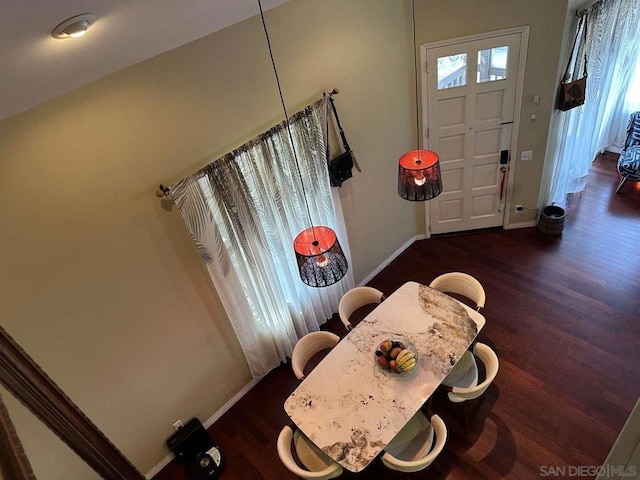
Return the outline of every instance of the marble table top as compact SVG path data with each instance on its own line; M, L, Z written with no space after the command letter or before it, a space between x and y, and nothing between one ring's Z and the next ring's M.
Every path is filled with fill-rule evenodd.
M378 306L329 352L286 400L284 406L286 412L304 434L328 455L349 471L360 472L376 457L428 399L471 344L486 322L482 315L447 295L415 282L407 282ZM376 347L385 339L400 340L414 346L417 352L418 366L406 375L394 374L378 366L375 360Z

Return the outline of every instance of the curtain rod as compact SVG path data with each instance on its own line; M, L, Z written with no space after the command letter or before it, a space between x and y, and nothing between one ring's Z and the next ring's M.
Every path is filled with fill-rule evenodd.
M597 3L604 0L597 0L593 2L587 7L576 10L576 16L580 18L581 17L585 16L592 7Z
M156 189L155 193L156 197L161 198L169 198L171 194L170 193L170 188L162 184L161 183L157 189ZM331 96L339 94L339 88L333 88L329 93L328 95Z

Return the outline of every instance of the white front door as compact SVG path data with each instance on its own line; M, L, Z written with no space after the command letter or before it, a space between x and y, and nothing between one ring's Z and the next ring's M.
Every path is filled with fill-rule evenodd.
M428 148L439 154L444 192L429 202L429 214L431 233L447 233L502 225L507 183L507 160L512 138L518 70L523 67L519 61L522 34L518 32L465 41L455 42L442 46L426 47L427 92L425 109L428 123Z

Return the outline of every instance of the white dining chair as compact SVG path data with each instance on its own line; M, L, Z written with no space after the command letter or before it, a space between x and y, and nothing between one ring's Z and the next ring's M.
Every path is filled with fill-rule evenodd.
M475 379L471 376L460 376L456 379L447 378L447 385L444 386L448 391L448 399L452 402L458 404L462 403L463 425L465 433L469 430L469 413L468 401L478 398L484 394L494 380L499 370L499 361L495 352L488 346L482 343L478 342L474 345L473 356L483 363L485 372L485 378L480 384L477 369Z
M484 289L479 281L471 275L460 272L448 272L437 277L430 283L430 287L444 293L453 293L461 295L473 301L476 305L478 311L485 306L486 296Z
M478 384L478 369L474 354L471 351L467 350L460 358L448 375L441 383L444 386L454 387L455 386L466 387L473 386Z
M333 348L340 340L339 336L327 331L318 331L306 334L298 341L294 347L291 357L292 368L297 378L302 379L305 377L304 372L304 368L311 358L317 353L325 349Z
M356 287L349 290L343 295L339 303L339 317L347 330L351 330L353 327L349 320L349 319L353 312L359 308L369 304L378 304L382 302L384 298L384 293L372 287L363 286L365 287Z
M416 472L424 469L430 465L443 450L447 437L447 428L442 419L437 415L433 415L429 421L420 410L392 440L386 448L382 458L383 465L391 469L406 472Z
M474 345L473 351L473 355L483 363L485 370L485 378L479 385L477 375L475 380L468 383L462 381L452 386L451 390L448 394L449 400L455 403L460 403L480 397L488 388L494 380L499 370L499 361L495 352L488 346L482 343L478 342Z
M339 476L343 473L343 468L337 463L330 458L306 437L296 429L295 433L290 426L284 426L278 437L277 444L277 450L280 460L289 471L298 476L304 479L315 480L322 480L335 478ZM293 455L292 448L293 448L300 462L304 468L297 463Z

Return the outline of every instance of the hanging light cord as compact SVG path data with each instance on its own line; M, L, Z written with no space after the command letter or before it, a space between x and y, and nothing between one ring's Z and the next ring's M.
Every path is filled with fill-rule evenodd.
M413 50L414 68L415 90L416 121L417 149L419 152L420 148L420 136L419 121L418 88L418 69L416 57L417 57L416 40L416 25L415 4L415 0L412 0L412 16L413 38Z
M294 142L290 126L288 113L287 112L277 71L273 55L270 41L265 21L261 0L257 0L260 11L261 20L264 30L268 48L271 61L277 85L282 107L284 113L286 126L290 140L294 158L301 184L303 196L305 201L305 204L312 230L314 241L316 241L315 232L305 190L304 183L297 156Z

